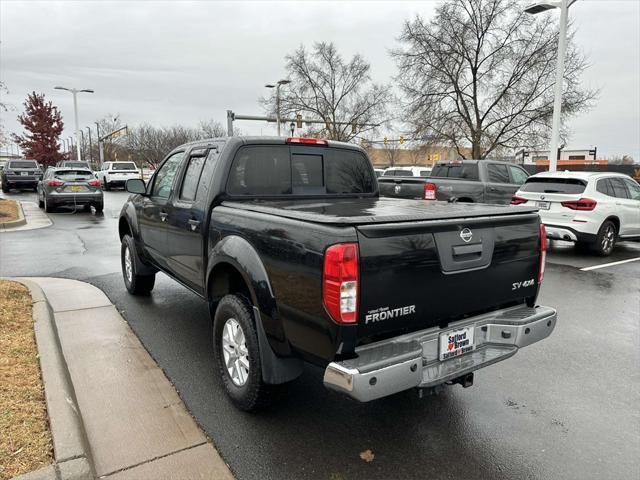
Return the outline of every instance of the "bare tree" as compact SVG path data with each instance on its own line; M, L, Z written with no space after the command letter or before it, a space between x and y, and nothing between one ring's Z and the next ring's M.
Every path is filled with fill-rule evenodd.
M419 17L405 23L400 39L403 45L392 53L399 68L398 80L407 101L405 110L415 134L433 136L442 142L456 148L461 158L466 158L465 147L471 147L471 158L484 159L498 148L537 147L549 134L552 115L558 35L554 17L546 15L534 16L524 13L519 2L507 0L449 0L438 7L432 20L428 22ZM580 87L580 76L587 66L586 58L574 46L570 35L567 52L562 110L565 119L589 108L597 93Z
M324 122L324 128L318 131L316 126L314 133L336 140L349 141L363 133L375 128L363 124L379 124L387 120L387 107L391 98L390 89L386 86L373 83L370 74L370 65L361 55L356 55L346 63L333 43L315 43L310 53L302 45L293 53L285 57L287 74L292 83L280 89L282 115L294 115L299 112L305 116L317 118ZM270 113L276 112L275 94L262 101ZM345 125L336 125L336 122L345 122Z
M141 161L150 165L157 166L170 151L180 145L209 136L193 128L189 128L177 125L170 127L157 127L147 124L143 124L129 130L129 147L135 159Z
M6 133L4 128L2 116L0 116L0 147L6 147L9 143L9 138ZM0 114L1 114L13 109L12 105L8 104L0 99ZM7 88L4 82L0 81L0 97L4 95L9 93Z

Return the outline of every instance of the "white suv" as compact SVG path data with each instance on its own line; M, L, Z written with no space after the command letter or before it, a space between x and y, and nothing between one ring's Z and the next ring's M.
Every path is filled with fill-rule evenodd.
M410 167L400 166L398 167L390 167L385 170L382 176L388 177L389 176L401 176L405 177L410 176L422 177L426 177L430 176L432 169L431 167Z
M610 172L548 172L540 173L529 177L512 198L512 204L534 204L538 207L541 220L546 225L547 238L572 241L579 245L589 246L597 254L605 256L611 253L617 240L622 239L640 238L640 185L627 175Z
M134 162L122 161L116 161L114 162L105 162L97 173L97 178L100 179L105 190L109 190L113 187L118 186L124 187L128 179L141 179L141 173Z

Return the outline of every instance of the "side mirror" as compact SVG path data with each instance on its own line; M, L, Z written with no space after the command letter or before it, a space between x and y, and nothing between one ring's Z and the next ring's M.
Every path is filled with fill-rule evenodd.
M140 179L130 179L126 181L126 189L129 193L145 195L146 193L146 189L145 182Z

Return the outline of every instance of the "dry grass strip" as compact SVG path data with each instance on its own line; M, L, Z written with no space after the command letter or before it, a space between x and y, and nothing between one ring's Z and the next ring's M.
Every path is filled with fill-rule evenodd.
M0 224L19 219L18 218L18 208L17 204L14 200L0 199Z
M53 462L52 440L50 434L33 326L31 297L27 288L19 283L4 280L0 281L0 480L4 480L48 465Z

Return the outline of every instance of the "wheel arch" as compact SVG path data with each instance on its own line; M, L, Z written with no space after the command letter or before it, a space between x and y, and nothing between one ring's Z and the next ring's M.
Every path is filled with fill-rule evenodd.
M275 297L265 268L257 252L246 239L235 235L230 235L218 242L209 254L210 263L206 279L206 293L210 306L227 294L243 294L252 305L259 344L263 379L266 383L273 384L285 383L298 377L302 371L302 360L292 357L278 357L273 351L279 351L284 354L290 353L290 347L283 337L285 349L273 336L282 337L283 332L276 305ZM269 331L272 335L268 337L265 326L270 326Z

